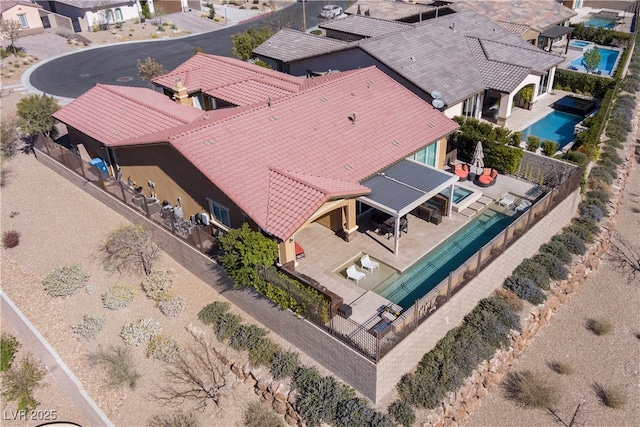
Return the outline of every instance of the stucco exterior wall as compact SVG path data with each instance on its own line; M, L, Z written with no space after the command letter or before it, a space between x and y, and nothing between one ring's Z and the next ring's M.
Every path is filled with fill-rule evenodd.
M377 376L375 401L379 402L394 388L404 374L413 370L424 354L431 350L440 339L451 329L459 325L465 316L474 308L478 301L491 295L496 289L500 288L504 280L522 260L535 254L541 244L546 242L571 220L577 210L580 199L579 188L563 201L552 211L535 225L496 260L489 265L472 281L452 297L450 301L438 309L424 322L384 357L377 365Z
M40 18L39 9L41 8L20 4L9 9L2 13L2 21L16 21L20 23L19 15L24 15L27 22L27 27L20 28L22 35L30 35L45 32Z

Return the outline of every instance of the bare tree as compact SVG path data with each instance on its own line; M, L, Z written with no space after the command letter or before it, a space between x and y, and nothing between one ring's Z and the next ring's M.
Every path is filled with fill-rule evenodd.
M2 36L2 38L10 40L14 56L17 57L17 50L15 44L22 35L21 30L21 25L18 21L12 20L3 20L0 24L0 33Z
M150 82L154 78L167 73L167 71L162 64L158 63L155 59L148 57L142 61L140 60L137 61L137 66L138 76L141 80Z
M128 269L137 269L141 267L146 275L150 274L152 270L152 264L159 254L160 248L157 244L153 242L153 234L151 230L141 225L125 225L112 231L103 249L106 255L106 264L110 265L119 270Z
M188 401L192 401L198 410L204 410L210 402L220 407L225 394L230 391L233 385L233 374L227 365L228 359L209 344L203 334L194 333L195 345L183 350L175 357L166 363L166 378L159 386L159 392L152 396L159 401L177 405L181 405Z
M633 281L640 273L640 247L627 240L615 231L611 240L611 252L609 253L609 257L615 265L623 271L627 272L629 282Z

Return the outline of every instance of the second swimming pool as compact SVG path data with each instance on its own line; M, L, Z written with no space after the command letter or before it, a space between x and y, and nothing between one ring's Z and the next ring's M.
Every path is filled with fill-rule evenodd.
M559 148L561 149L572 141L574 137L574 128L576 124L583 120L583 117L555 110L530 126L521 131L522 139L525 140L531 135L538 137L541 141L550 140L559 144Z

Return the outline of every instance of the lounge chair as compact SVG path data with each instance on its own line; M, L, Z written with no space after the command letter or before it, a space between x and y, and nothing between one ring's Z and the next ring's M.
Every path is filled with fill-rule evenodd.
M498 175L498 173L495 169L489 168L484 168L482 174L477 177L475 184L481 187L488 187L494 185Z
M519 212L523 212L527 210L532 205L531 201L525 199L521 199L523 200L515 207L515 210Z
M504 206L508 208L512 207L514 205L515 201L515 196L512 194L508 193L504 195L503 195L499 202L498 202L500 206Z
M379 267L379 263L372 260L370 258L368 254L365 254L365 255L361 257L360 262L363 269L367 270L372 273L374 269Z
M357 271L355 265L351 265L351 266L347 268L346 272L348 280L349 279L354 280L358 285L360 280L365 278L365 274L361 272Z
M464 164L456 163L454 165L454 174L458 176L461 180L466 180L468 177L469 173L469 169L468 165Z

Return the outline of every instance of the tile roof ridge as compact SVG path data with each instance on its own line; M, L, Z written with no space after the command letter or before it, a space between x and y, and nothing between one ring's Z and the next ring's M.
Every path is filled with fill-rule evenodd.
M511 63L494 59L490 59L487 54L483 41L486 41L494 43L498 43L507 46L514 47L518 47L512 45L498 42L494 42L490 40L485 40L477 37L471 36L465 36L466 39L473 39L477 41L479 45L485 60L489 62L508 65L509 66L520 68L524 70L530 70L533 68Z
M243 68L253 71L257 74L274 77L292 83L297 83L301 78L294 76L274 70L263 67L244 61L232 58L209 54L199 53L212 59L217 60L226 64Z
M146 107L152 109L157 112L172 118L186 124L191 122L185 120L184 118L160 108L157 108L155 104L150 104L143 102L136 98L125 94L114 88L125 88L125 86L110 85L98 83L96 86L122 98L124 98L138 105ZM152 93L160 95L156 92L150 89L144 88L134 88L144 91L148 91ZM175 104L177 106L179 105Z
M315 190L326 195L329 193L326 190L316 185L297 176L298 173L304 175L314 176L310 174L306 174L302 172L293 172L285 171L282 169L275 167L269 166L269 170L273 172L284 176ZM333 178L323 177L326 179L331 179Z

